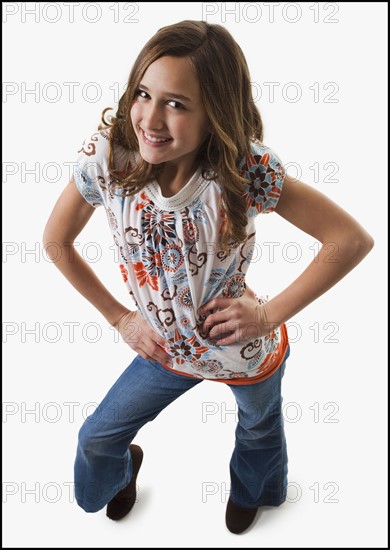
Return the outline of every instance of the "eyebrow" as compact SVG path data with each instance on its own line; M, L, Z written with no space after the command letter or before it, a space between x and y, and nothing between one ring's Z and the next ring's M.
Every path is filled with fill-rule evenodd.
M170 92L164 92L164 95L177 98L177 99L181 99L185 101L191 102L191 99L184 95ZM139 87L144 89L144 90L148 92L150 91L148 87L141 83L140 83Z

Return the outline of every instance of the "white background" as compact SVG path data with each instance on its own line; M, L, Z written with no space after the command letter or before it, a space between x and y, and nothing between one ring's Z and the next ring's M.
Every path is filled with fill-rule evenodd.
M141 4L75 3L73 20L66 4L37 3L33 14L34 4L3 3L4 33L4 174L3 178L4 256L4 469L4 547L378 547L386 545L386 412L387 362L385 354L387 151L386 135L387 61L387 3L275 3L273 19L266 3L236 4L236 12L226 13L234 4L209 3ZM97 128L103 107L115 105L138 52L158 28L186 18L225 24L245 52L265 126L265 141L289 167L289 173L322 191L355 217L373 236L377 245L351 274L289 322L291 349L283 387L289 458L289 499L281 508L264 508L252 529L239 537L229 533L223 522L229 484L228 465L234 442L234 397L224 385L206 381L178 400L139 433L135 441L144 448L145 458L139 478L139 501L127 519L117 524L107 519L104 511L86 515L72 499L73 464L79 427L136 354L117 339L103 317L79 295L43 253L41 235L54 204L70 177L67 162L73 162L84 138ZM315 241L275 214L258 219L258 259L251 264L247 280L257 293L273 296L290 284L314 257ZM131 306L114 259L113 244L103 209L97 211L79 238L79 249L114 295ZM274 99L269 95L271 81L276 84ZM338 171L334 175L326 163L335 163ZM273 259L267 243L275 243ZM318 178L312 167L318 162Z

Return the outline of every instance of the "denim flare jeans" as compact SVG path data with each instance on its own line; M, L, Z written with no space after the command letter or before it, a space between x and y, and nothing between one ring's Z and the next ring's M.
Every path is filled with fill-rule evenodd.
M101 509L121 490L129 483L132 475L132 465L129 446L142 426L155 419L162 410L184 393L203 381L169 371L158 363L146 360L138 355L118 379L93 414L86 419L80 430L75 466L75 496L78 504L87 512L95 512ZM281 384L290 350L289 346L282 364L272 376L262 382L246 385L228 385L235 397L238 408L238 421L235 434L235 444L230 463L230 497L236 505L245 508L253 508L263 506L277 506L285 502L287 490L287 452L282 411Z

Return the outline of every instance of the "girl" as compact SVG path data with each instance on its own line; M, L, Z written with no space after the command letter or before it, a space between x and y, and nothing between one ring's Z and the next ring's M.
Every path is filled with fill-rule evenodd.
M232 533L241 533L252 523L260 506L278 506L285 501L287 488L287 454L281 407L281 383L290 349L285 322L333 286L366 256L373 246L373 238L346 212L310 186L289 177L276 153L263 143L262 119L252 99L249 73L243 52L225 28L202 21L185 21L160 29L143 48L134 65L115 117L102 126L85 140L79 152L74 175L60 197L46 225L43 241L50 254L49 242L71 250L55 264L81 294L95 306L137 354L94 413L81 427L75 465L76 502L87 512L95 512L107 505L107 516L118 521L130 511L136 499L136 478L144 456L141 447L131 444L139 429L179 396L205 379L227 384L235 396L239 410L235 445L230 463L231 489L226 511L226 525ZM333 243L337 261L327 262L324 245L307 269L281 293L268 302L246 286L245 277L254 249L256 215L275 212L322 243ZM103 204L121 259L120 271L137 308L134 312L114 298L76 252L73 243L97 207Z

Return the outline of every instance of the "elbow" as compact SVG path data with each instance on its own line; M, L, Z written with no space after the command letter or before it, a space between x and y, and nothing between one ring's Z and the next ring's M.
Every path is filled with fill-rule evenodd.
M375 244L374 238L367 232L364 232L364 234L360 236L357 240L357 246L363 253L367 254L371 251Z
M44 250L46 250L48 243L49 245L50 239L47 233L47 228L45 228L45 229L42 236L42 243Z
M331 243L334 245L335 252L338 251L347 256L352 257L361 261L371 251L375 244L373 237L368 232L364 231L345 232L342 236L338 236L333 238L326 239L324 245Z
M364 245L366 248L368 253L371 251L375 244L375 242L374 238L370 235L368 235L368 237L365 242Z
M349 247L354 250L356 255L362 259L371 251L375 244L373 237L369 234L365 232L363 235L358 235L354 238L349 241Z
M357 255L360 259L360 261L364 259L370 252L374 246L375 242L372 236L368 235L365 239L360 242L358 250Z
M43 233L42 238L42 242L43 248L47 253L50 246L51 245L52 245L54 241L54 239L51 234L49 230L48 231L48 226L46 226Z

